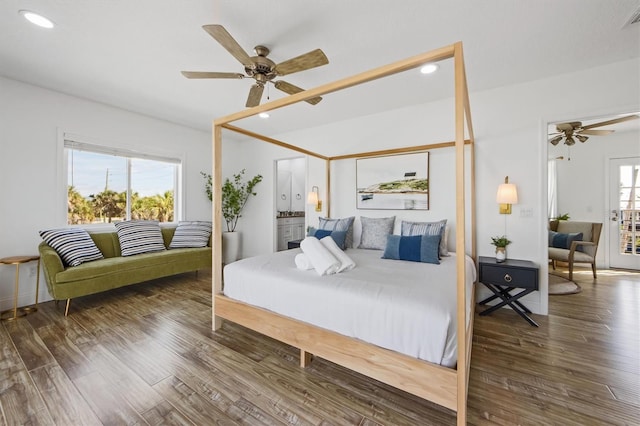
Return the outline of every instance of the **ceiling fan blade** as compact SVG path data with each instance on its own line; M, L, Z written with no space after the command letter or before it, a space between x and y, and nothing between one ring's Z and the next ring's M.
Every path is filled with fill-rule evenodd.
M187 71L181 71L182 75L190 79L201 79L212 78L235 79L241 79L245 77L243 74L238 73L216 72L209 72Z
M212 24L210 25L204 25L203 28L206 31L232 55L241 63L246 67L250 67L252 64L252 60L246 52L228 32L222 25Z
M564 135L559 135L549 139L549 141L550 143L555 146L556 145L562 140L563 136Z
M623 122L631 120L640 118L640 115L629 115L631 116L627 116L614 119L606 121L583 126L582 127L583 130L592 129L592 128L604 126Z
M321 49L316 49L307 53L285 61L280 63L275 66L276 73L281 76L309 69L328 64L329 62L327 57Z
M251 87L246 103L246 107L254 107L259 105L263 93L264 87L263 85L255 84Z
M296 86L285 81L279 80L274 83L275 87L280 90L291 95L304 91L304 89ZM306 102L312 105L315 105L321 101L323 97L314 97L316 98L307 99Z
M598 130L594 129L590 130L588 129L586 130L581 130L580 129L579 134L588 135L597 135L595 136L603 135L607 135L615 132L613 131L615 130Z

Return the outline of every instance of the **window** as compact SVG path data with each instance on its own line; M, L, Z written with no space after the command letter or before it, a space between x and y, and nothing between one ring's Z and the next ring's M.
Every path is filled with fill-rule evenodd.
M109 223L125 220L141 219L168 222L176 221L179 173L182 164L179 159L149 155L69 140L65 136L64 145L64 156L66 161L67 179L67 224L86 224Z

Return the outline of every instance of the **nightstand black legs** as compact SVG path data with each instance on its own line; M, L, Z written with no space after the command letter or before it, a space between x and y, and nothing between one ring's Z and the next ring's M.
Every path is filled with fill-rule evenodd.
M537 323L526 314L532 312L517 300L518 299L534 291L532 288L526 289L512 296L510 292L516 288L512 287L506 287L488 283L482 283L495 294L479 302L480 306L499 298L503 301L485 310L480 313L481 316L488 315L496 310L508 305L523 318L533 326L539 327Z

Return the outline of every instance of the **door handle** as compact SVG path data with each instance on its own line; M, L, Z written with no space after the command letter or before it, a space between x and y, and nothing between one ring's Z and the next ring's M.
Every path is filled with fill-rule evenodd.
M611 210L611 216L610 220L616 222L618 221L618 210L614 209L615 210Z

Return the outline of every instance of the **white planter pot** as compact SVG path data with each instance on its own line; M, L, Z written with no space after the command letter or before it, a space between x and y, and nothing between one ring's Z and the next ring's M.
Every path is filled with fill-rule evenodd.
M239 232L222 232L222 256L224 264L228 264L237 261L240 257L240 248L241 236Z
M497 263L501 263L506 261L506 248L504 247L496 247L496 261Z

